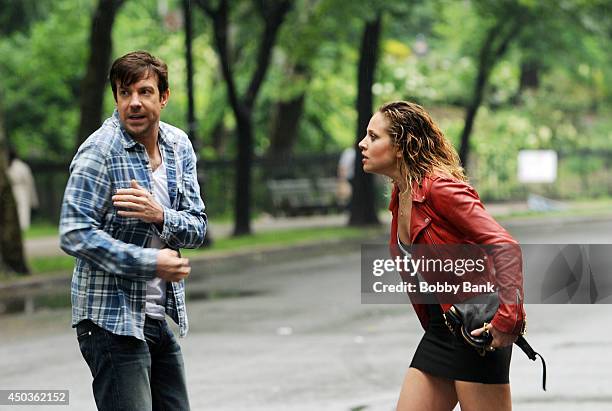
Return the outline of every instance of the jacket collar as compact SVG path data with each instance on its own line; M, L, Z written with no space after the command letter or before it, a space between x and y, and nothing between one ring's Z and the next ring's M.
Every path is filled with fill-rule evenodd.
M430 175L426 175L420 183L413 183L412 190L412 201L418 203L423 203L426 199L426 195L427 189L430 184ZM389 206L389 210L396 210L399 205L399 187L394 183L391 199Z
M119 125L121 132L121 140L123 145L125 149L130 149L140 143L133 138L125 129L123 125L120 120L119 115L117 110L115 109L112 117L115 122ZM166 129L166 124L161 121L159 123L159 128L158 139L160 140L161 144L170 146L174 144L175 140L171 133Z

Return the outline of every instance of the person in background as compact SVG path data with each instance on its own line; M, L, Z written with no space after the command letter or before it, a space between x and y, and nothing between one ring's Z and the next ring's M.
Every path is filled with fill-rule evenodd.
M12 188L13 193L17 207L18 213L18 217L21 230L25 230L30 227L31 219L31 210L38 208L39 203L34 180L30 167L25 162L18 158L15 149L11 147L9 150L9 166L7 170L7 175Z
M339 159L337 170L337 181L336 196L340 205L342 205L348 208L349 207L353 189L354 170L355 156L356 152L354 147L349 147L344 149Z

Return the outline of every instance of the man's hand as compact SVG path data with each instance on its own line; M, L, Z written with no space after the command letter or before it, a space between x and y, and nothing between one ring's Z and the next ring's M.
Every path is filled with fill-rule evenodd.
M172 282L177 282L183 279L189 275L191 270L188 259L179 257L178 252L168 248L166 248L159 251L157 258L157 276L162 279Z
M145 222L159 225L163 225L164 217L163 208L154 198L152 194L138 184L135 180L131 180L131 188L127 189L118 189L116 193L112 198L114 207L124 209L118 211L118 215L124 217L130 217L137 218Z

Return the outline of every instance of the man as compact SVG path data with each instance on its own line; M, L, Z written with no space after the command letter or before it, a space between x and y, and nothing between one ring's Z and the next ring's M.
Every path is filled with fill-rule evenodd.
M184 278L190 274L189 261L178 254L178 248L197 248L204 239L207 221L197 179L195 154L185 132L160 121L160 114L169 99L167 65L145 51L128 53L113 63L109 77L117 109L80 147L70 166L70 176L64 196L60 224L61 248L76 259L71 289L72 305L72 326L76 328L80 350L93 375L93 390L98 410L189 410L181 350L165 319L166 313L178 324L181 337L187 334L188 325L185 307Z

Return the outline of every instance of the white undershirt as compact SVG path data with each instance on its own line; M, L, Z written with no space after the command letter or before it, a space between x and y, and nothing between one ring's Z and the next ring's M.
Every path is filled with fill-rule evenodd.
M163 320L165 317L166 281L158 277L148 281L147 282L146 307L145 309L146 315L152 318ZM156 201L164 207L169 208L171 207L168 189L166 168L162 157L162 162L152 174L152 193ZM153 234L149 247L161 249L165 247L159 236Z

